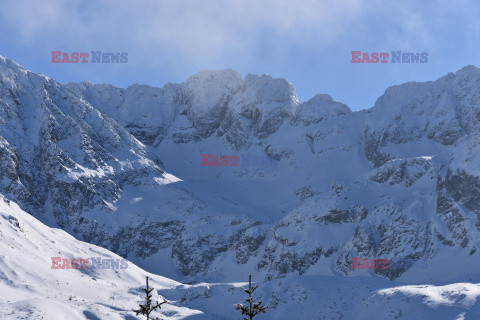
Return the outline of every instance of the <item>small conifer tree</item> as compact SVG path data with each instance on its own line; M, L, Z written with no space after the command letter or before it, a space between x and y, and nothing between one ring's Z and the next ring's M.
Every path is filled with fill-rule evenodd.
M251 275L249 275L249 287L248 289L244 288L244 291L248 294L248 298L246 300L245 298L246 305L242 304L236 304L235 306L237 311L238 310L242 315L246 315L250 318L244 318L244 320L252 320L255 316L261 313L263 314L267 311L264 311L269 307L263 306L262 305L262 301L257 302L255 303L252 296L253 292L258 288L258 284L252 288Z
M151 296L152 298L151 292L155 289L149 289L148 279L150 278L146 277L146 288L142 288L146 295L146 304L144 305L140 304L140 309L134 310L132 311L136 312L137 317L139 314L146 315L147 319L148 320L150 320L150 314L153 310L158 309L156 308L161 309L161 305L167 303L166 299L161 303L160 304L157 300L156 305L152 305ZM160 320L157 317L156 320Z

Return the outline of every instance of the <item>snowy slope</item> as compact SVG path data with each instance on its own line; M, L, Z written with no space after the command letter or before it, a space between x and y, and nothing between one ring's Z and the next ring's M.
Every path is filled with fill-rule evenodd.
M0 319L125 319L129 320L138 319L131 310L137 307L136 303L142 301L141 289L146 275L150 277L150 285L155 288L154 299L162 301L162 297L168 298L169 304L163 306L161 316L165 319L238 319L233 309L233 303L242 301L243 293L240 287L246 283L185 285L163 277L147 273L129 261L127 269L108 269L64 270L52 269L51 257L76 258L103 257L101 259L118 259L122 258L104 249L76 240L64 231L47 227L25 212L12 202L0 195L0 305ZM400 315L407 319L457 319L462 314L469 320L479 315L477 299L480 294L480 284L455 283L444 286L427 285L405 286L385 280L368 277L343 278L311 276L298 277L290 276L285 279L271 281L261 286L257 293L271 308L261 319L313 319L317 318L394 319Z
M150 285L159 290L175 288L183 285L172 280L147 273L130 262L126 269L52 269L51 257L60 257L66 259L100 257L104 259L120 259L122 258L102 248L78 241L62 230L49 228L38 221L33 217L20 209L17 205L0 195L0 303L2 307L0 311L0 318L15 319L138 319L130 309L137 308L143 297L140 290L145 281L145 276L151 277ZM200 311L170 304L163 307L164 319L182 319L191 315L202 315ZM161 296L155 295L161 302Z

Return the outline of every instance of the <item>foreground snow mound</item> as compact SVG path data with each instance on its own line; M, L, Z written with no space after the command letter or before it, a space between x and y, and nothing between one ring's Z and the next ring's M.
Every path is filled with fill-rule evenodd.
M100 257L104 259L120 259L122 258L105 249L79 241L62 230L49 228L22 210L17 205L0 195L0 306L0 319L49 319L53 320L76 319L138 319L131 310L137 308L143 297L140 290L145 281L145 276L151 277L150 285L158 290L173 289L182 284L163 277L150 274L129 262L126 269L93 269L88 265L88 269L52 269L51 257L59 257L67 259ZM188 309L170 303L162 307L163 319L183 319L196 314L195 319L206 319L201 311ZM155 297L161 301L162 297Z
M398 318L413 319L453 319L457 320L472 319L477 319L480 314L480 308L477 301L480 296L480 284L464 283L456 283L442 286L429 285L415 286L401 286L377 291L379 295L383 295L389 299L394 301L403 311L398 314Z

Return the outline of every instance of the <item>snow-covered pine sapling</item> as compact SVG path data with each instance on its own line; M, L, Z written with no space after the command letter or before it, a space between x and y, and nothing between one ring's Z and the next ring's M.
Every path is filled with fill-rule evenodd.
M161 304L157 300L156 305L152 305L151 296L152 298L151 292L155 289L149 289L148 281L149 277L146 277L146 288L142 288L146 295L146 304L144 305L140 304L140 309L134 310L132 311L136 312L137 317L139 314L146 315L147 319L148 320L150 320L150 314L153 310L158 309L156 308L161 309L161 305L167 303L167 302L164 298L164 300ZM157 317L156 320L160 320Z
M248 294L248 298L245 300L246 304L236 304L235 307L241 314L250 317L248 318L244 318L244 320L251 320L257 315L261 313L265 313L268 306L262 306L262 301L254 302L252 295L254 291L258 288L258 284L252 287L251 275L249 275L249 289L244 288L244 291Z

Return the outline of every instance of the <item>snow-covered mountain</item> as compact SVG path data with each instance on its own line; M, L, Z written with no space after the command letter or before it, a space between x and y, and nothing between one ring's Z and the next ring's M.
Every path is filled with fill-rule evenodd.
M255 75L242 76L233 70L202 71L180 84L168 84L161 89L138 84L124 89L105 84L79 83L61 84L49 78L26 70L11 60L0 57L0 192L49 226L62 228L79 239L108 249L136 263L147 270L184 282L239 282L250 272L273 288L266 303L282 305L274 297L285 291L292 295L295 282L304 288L318 277L348 284L349 277L366 276L408 284L447 281L467 281L478 273L480 234L480 154L480 69L470 66L431 82L405 84L388 88L371 109L355 112L324 93L300 104L293 87L287 80ZM351 257L390 259L388 269L352 270ZM202 166L202 155L238 157L238 166ZM426 261L429 268L418 270L416 261ZM435 266L458 261L452 269Z

